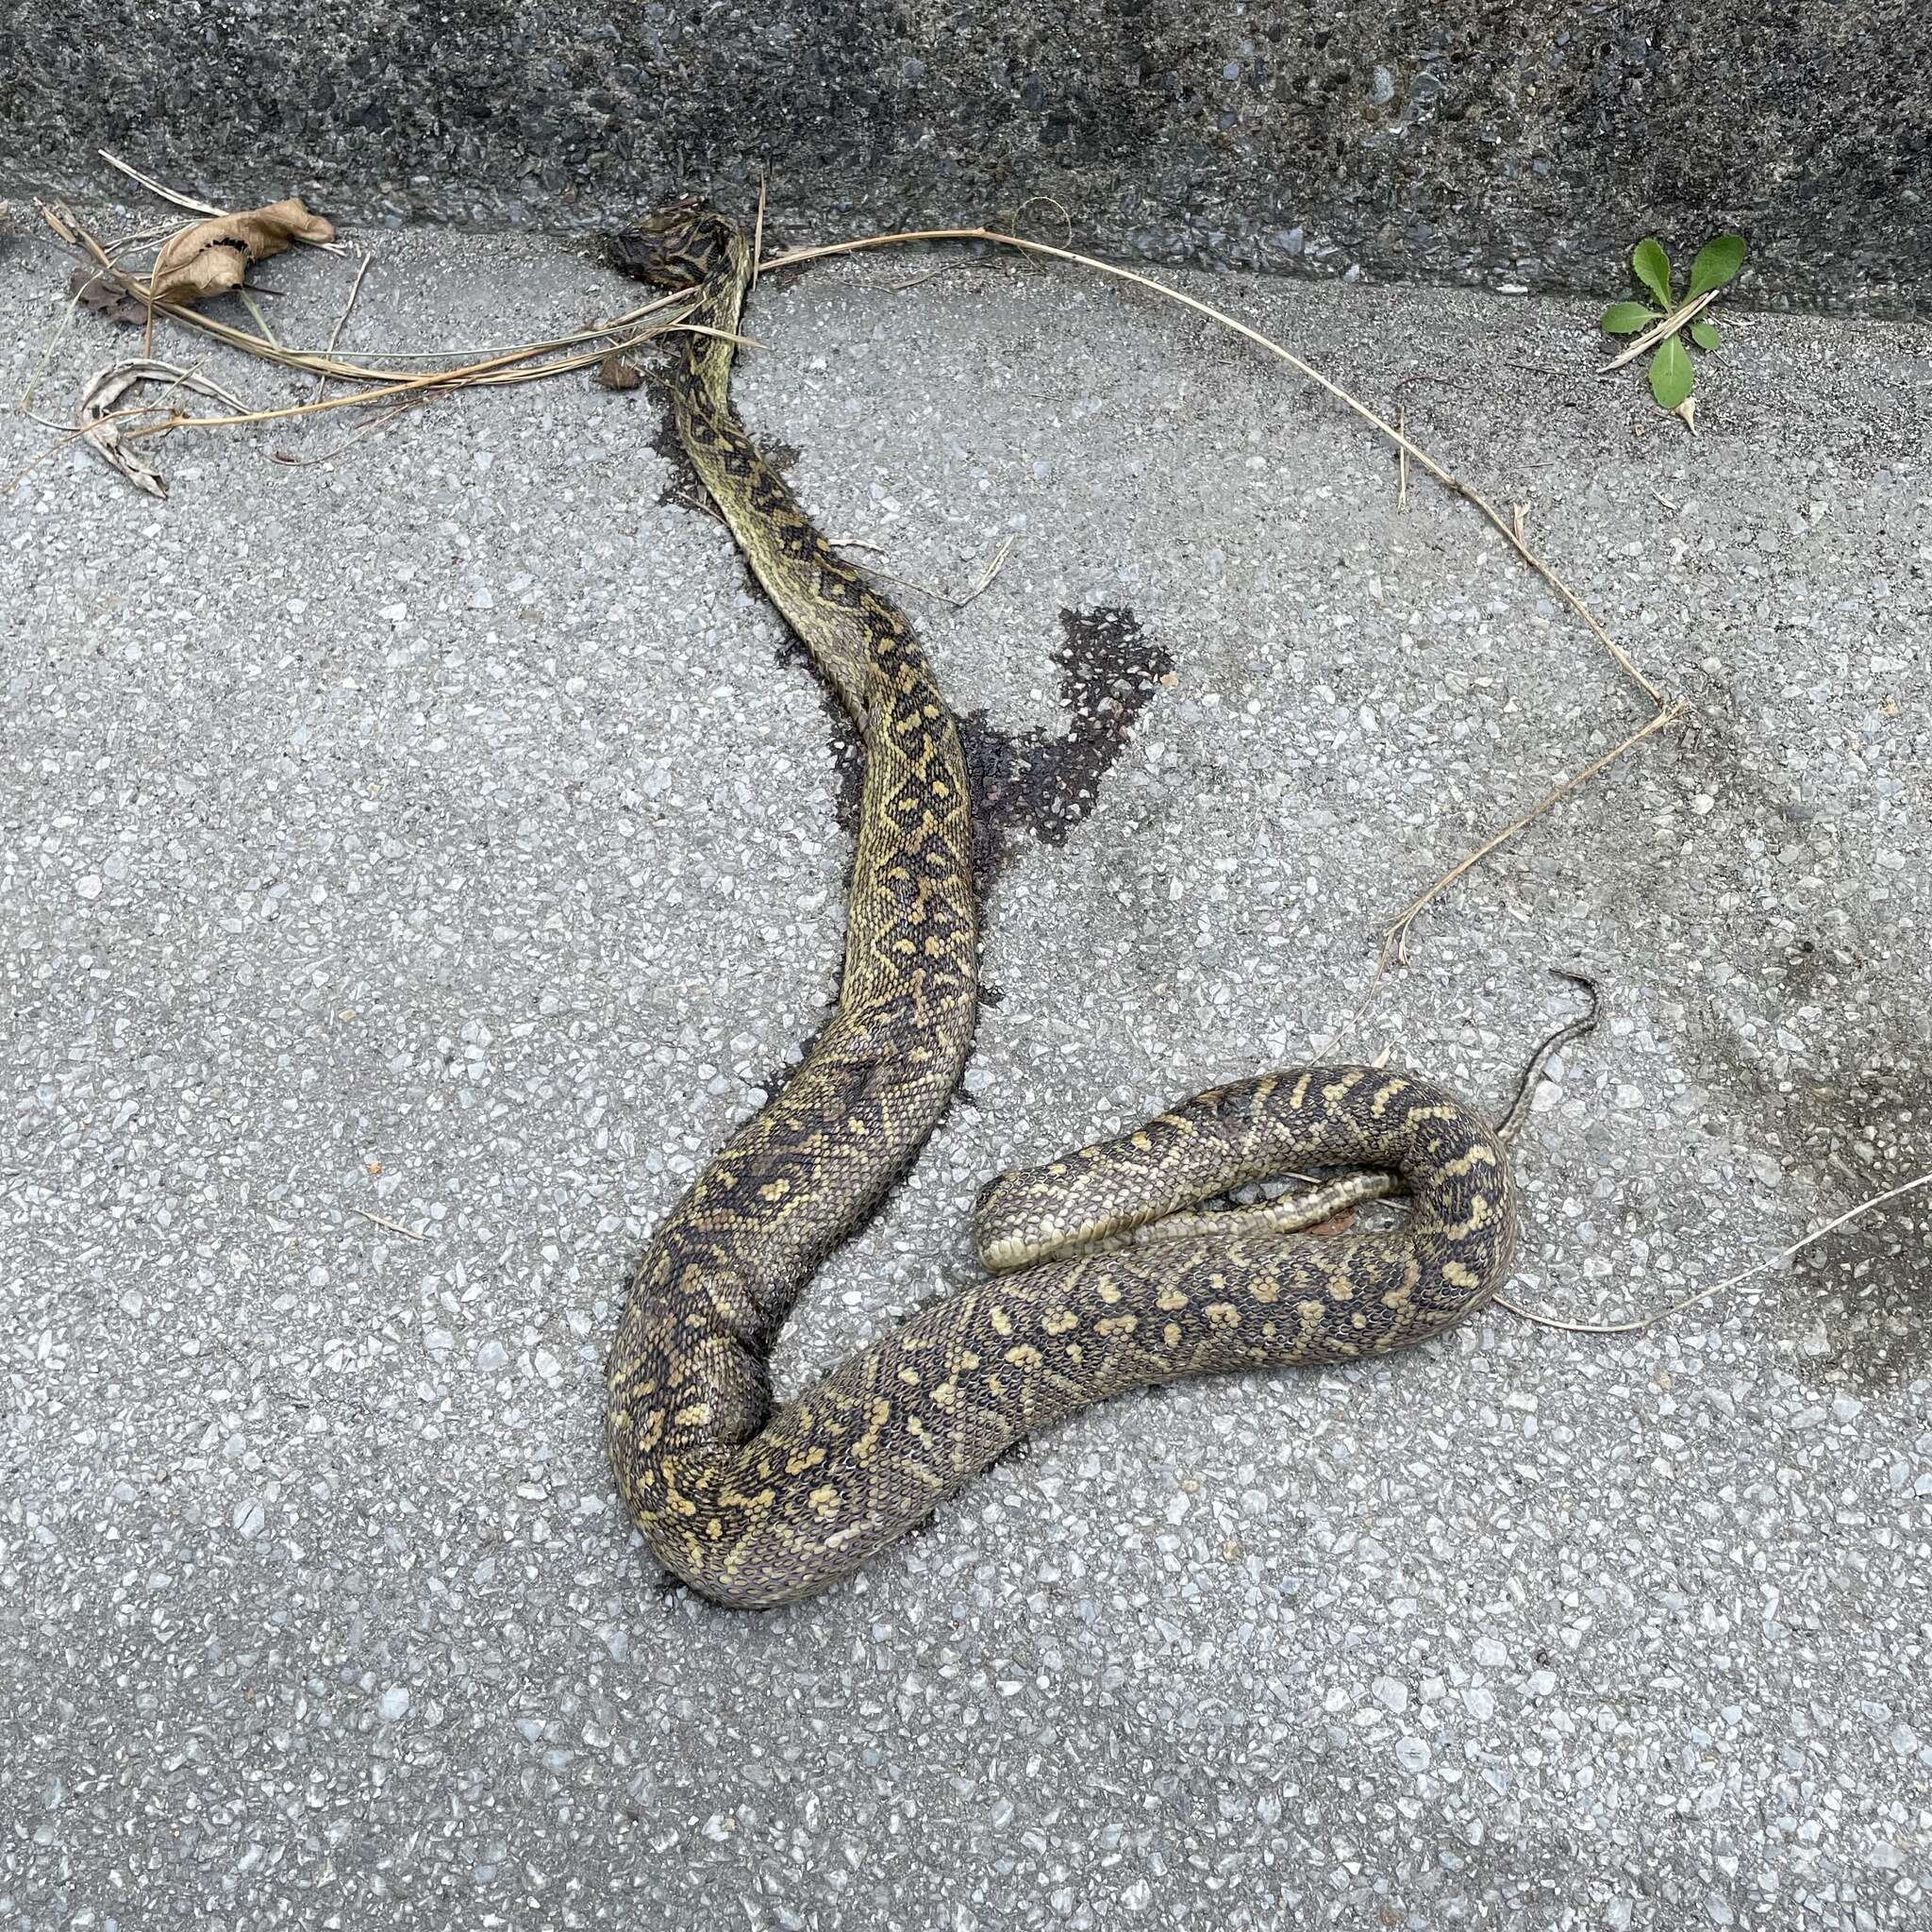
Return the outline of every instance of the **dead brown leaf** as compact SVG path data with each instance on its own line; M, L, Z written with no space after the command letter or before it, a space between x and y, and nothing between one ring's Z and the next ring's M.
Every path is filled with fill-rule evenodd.
M594 373L594 380L605 389L619 391L634 391L641 385L642 375L634 357L626 351L613 351L598 364Z
M142 303L118 284L107 271L95 270L84 264L75 269L68 282L69 294L82 305L113 322L139 325L144 321L147 311Z
M139 383L165 384L164 393L185 388L205 393L243 413L250 407L240 397L199 373L158 360L142 358L120 362L93 376L82 394L77 414L81 441L135 487L151 495L164 499L168 492L165 479L125 441L119 425L125 415L116 406Z
M326 219L310 212L299 197L291 197L258 208L198 223L173 235L161 248L149 278L154 300L189 307L232 291L241 285L248 268L254 263L284 252L295 242L320 243L332 241L335 230Z

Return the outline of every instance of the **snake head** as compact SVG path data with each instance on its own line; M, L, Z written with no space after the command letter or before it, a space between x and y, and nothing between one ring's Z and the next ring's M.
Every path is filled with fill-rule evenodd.
M724 270L738 235L731 224L718 211L696 198L682 198L655 210L608 238L608 258L616 268L658 287L673 290L698 287Z

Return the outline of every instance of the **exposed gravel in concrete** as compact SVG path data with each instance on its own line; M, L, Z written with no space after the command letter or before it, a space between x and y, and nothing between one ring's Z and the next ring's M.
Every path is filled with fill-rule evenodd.
M824 709L712 522L667 506L649 404L571 381L439 405L322 464L350 418L165 447L173 501L142 501L70 448L13 487L0 528L0 882L9 1025L0 1081L6 1460L0 1479L0 1917L28 1926L359 1925L1909 1927L1932 1889L1932 1377L1924 1197L1660 1328L1604 1340L1485 1318L1421 1355L1352 1371L1225 1381L1117 1404L1002 1466L849 1589L759 1620L661 1592L620 1516L599 1446L600 1359L625 1273L654 1219L801 1036L833 986L844 857ZM1363 991L1377 925L1475 841L1643 716L1617 670L1466 510L1420 487L1400 514L1385 452L1334 408L1191 324L1068 277L974 267L894 294L915 263L879 260L759 291L741 396L824 523L913 580L961 589L1010 534L1007 569L966 608L907 592L952 692L1011 729L1058 730L1058 612L1125 604L1176 667L1063 849L1017 846L995 892L973 1090L886 1213L824 1272L783 1345L782 1382L833 1360L960 1273L976 1183L1219 1078L1307 1054ZM1641 1312L1725 1275L1932 1159L1926 1072L1928 334L1765 321L1711 365L1700 441L1658 425L1639 380L1599 385L1584 308L1222 280L1198 283L1386 404L1403 376L1413 429L1503 498L1693 720L1592 786L1448 897L1354 1041L1496 1099L1565 1002L1544 965L1582 959L1605 977L1615 1017L1555 1068L1521 1159L1529 1228L1516 1291L1581 1318ZM412 233L386 242L350 329L363 344L523 340L625 299L604 270L539 242ZM57 317L63 264L34 243L0 259L0 377L18 395ZM284 337L320 338L347 278L313 258L276 266ZM90 318L60 338L38 381L47 414L125 345ZM49 441L15 414L0 425L6 477ZM213 361L264 404L291 384Z
M579 0L569 8L375 0L25 0L0 25L0 175L100 193L102 147L226 208L300 191L335 213L561 228L610 223L679 190L742 201L770 174L787 208L816 210L822 237L985 221L1038 196L1057 197L1103 248L1212 267L1591 292L1621 284L1631 243L1655 231L1685 260L1711 232L1740 226L1753 242L1743 287L1758 304L1924 317L1932 307L1932 14L1920 0L1838 0L1833 6L1668 0L1443 0L1353 7L1303 0L1058 0L1050 11L1004 0L907 6L899 0Z

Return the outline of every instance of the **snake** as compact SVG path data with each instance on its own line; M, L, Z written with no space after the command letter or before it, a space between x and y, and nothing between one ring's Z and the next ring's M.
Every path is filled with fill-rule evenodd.
M838 1003L791 1075L726 1141L657 1225L629 1285L606 1363L605 1445L625 1511L668 1575L725 1608L763 1609L808 1597L851 1576L1019 1442L1124 1391L1209 1373L1354 1362L1428 1341L1479 1309L1506 1278L1519 1229L1507 1149L1547 1057L1593 1024L1596 1009L1544 1041L1499 1125L1439 1084L1379 1065L1305 1065L1237 1081L1182 1101L1128 1132L988 1182L974 1208L982 1278L931 1302L791 1400L775 1400L769 1367L774 1341L810 1278L910 1166L954 1097L975 1033L979 938L970 788L956 721L910 625L867 575L836 552L743 428L728 391L754 256L740 227L708 204L681 199L608 238L614 266L682 299L664 377L675 438L761 585L851 717L864 758ZM1406 1192L1407 1215L1393 1228L1315 1232L1346 1207ZM1236 1191L1309 1169L1321 1178L1306 1192L1237 1203Z

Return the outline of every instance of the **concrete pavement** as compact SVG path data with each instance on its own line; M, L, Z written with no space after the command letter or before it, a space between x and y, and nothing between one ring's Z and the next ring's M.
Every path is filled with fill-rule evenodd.
M8 1045L0 1071L5 1475L0 1475L0 1915L34 1926L354 1925L1908 1927L1932 1889L1931 1449L1925 1196L1654 1329L1607 1338L1537 1329L1498 1311L1414 1357L1346 1371L1224 1381L1118 1403L1004 1464L848 1589L762 1619L661 1591L618 1510L598 1440L602 1350L645 1231L808 1029L833 988L846 849L826 714L713 521L670 504L651 402L572 379L440 403L343 450L348 414L164 446L171 501L141 499L71 446L14 485L0 524L0 858ZM1122 609L1169 664L1059 846L1017 824L991 901L986 1012L968 1091L887 1211L823 1273L784 1340L777 1377L793 1386L967 1270L966 1212L978 1182L1214 1081L1307 1055L1364 992L1379 926L1437 874L1643 719L1629 680L1467 508L1415 482L1352 419L1199 325L1069 275L967 265L907 291L908 258L834 265L757 294L740 399L826 528L901 578L960 593L1010 537L1005 568L967 605L904 591L955 701L1011 741L1068 742L1067 628ZM1931 1161L1925 1017L1929 334L1922 327L1734 317L1691 442L1629 381L1597 382L1591 305L1216 277L1189 280L1384 407L1497 500L1525 502L1535 540L1690 718L1583 790L1444 897L1350 1040L1496 1101L1565 1003L1550 961L1600 973L1613 1017L1556 1066L1520 1155L1527 1225L1515 1293L1580 1321L1640 1314L1724 1278ZM399 348L525 341L629 299L594 260L540 239L384 233L347 340ZM52 344L66 264L31 238L0 255L0 375L52 418L126 342L82 316ZM321 340L347 288L342 263L275 263L283 339ZM208 367L265 406L307 388L221 355ZM51 441L17 412L0 420L8 478Z

